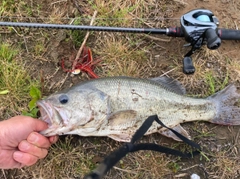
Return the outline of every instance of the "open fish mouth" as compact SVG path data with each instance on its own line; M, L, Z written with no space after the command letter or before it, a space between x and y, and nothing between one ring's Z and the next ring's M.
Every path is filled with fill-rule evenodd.
M54 122L50 119L53 119L53 110L51 106L52 105L50 105L47 103L43 101L39 101L38 100L37 105L40 111L41 117L40 115L40 119L46 122L47 124L48 122L48 126L51 126L53 123Z

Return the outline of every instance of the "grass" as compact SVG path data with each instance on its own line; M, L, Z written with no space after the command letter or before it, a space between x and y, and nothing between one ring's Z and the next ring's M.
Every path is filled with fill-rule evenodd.
M131 24L132 20L131 15L130 17L129 12L133 12L135 10L136 6L134 5L128 5L127 6L128 2L124 2L119 0L115 1L110 1L106 2L98 1L89 1L89 3L92 7L93 9L98 11L99 17L100 20L96 23L100 26L128 26Z
M8 1L9 0L3 0L0 7L0 15L2 15L5 11L10 12L14 12L16 7L14 4L16 3L12 0Z
M213 74L211 73L206 73L206 80L209 87L209 90L208 95L212 95L216 93L216 92L225 88L228 83L229 78L228 71L225 77L222 82L219 79L215 78Z
M23 111L23 113L21 114L28 116L32 116L30 117L36 118L39 116L37 115L39 110L38 110L36 102L41 99L42 99L42 95L40 89L36 88L38 87L32 86L31 86L29 94L31 96L31 100L28 104L28 111Z
M211 172L209 177L214 178L222 178L227 179L234 178L237 176L239 176L239 157L235 156L236 157L230 156L229 157L229 153L225 150L224 150L222 151L221 151L215 155L213 160L212 161L213 163L209 166L209 170L214 171L212 172Z
M213 51L204 48L193 55L193 61L196 68L195 74L188 76L182 73L182 58L187 50L181 47L185 42L181 39L170 38L158 35L130 34L125 33L91 32L87 45L92 49L93 57L101 59L100 65L96 67L95 71L100 77L122 75L149 78L165 74L180 81L186 88L189 95L199 97L206 97L222 89L228 84L233 82L239 85L240 65L237 52L240 47L238 43L234 43L236 49L232 49L232 42L224 42L219 50ZM48 95L54 92L68 87L77 82L88 79L84 76L69 76L61 70L58 63L62 58L71 59L81 44L86 31L66 31L42 29L8 28L1 31L0 57L0 119L6 119L14 115L21 114L24 110L28 110L29 104L33 98L28 94L33 87L39 89L41 80L41 87L43 95ZM123 1L119 0L113 1L90 0L86 1L76 0L80 8L81 14L71 1L50 1L34 3L29 0L25 1L20 0L16 1L0 1L0 16L18 16L18 19L8 18L14 21L24 21L50 23L70 24L73 18L77 18L74 23L85 25L89 25L94 10L99 11L93 25L129 27L144 27L148 28L157 27L162 28L179 25L179 20L162 18L177 18L181 14L190 10L188 4L177 0L167 1L139 0ZM185 176L189 178L190 174L199 172L193 166L202 164L210 178L236 178L239 174L239 154L233 152L240 145L232 141L230 134L238 136L238 127L230 128L222 128L218 131L213 131L209 125L200 122L188 124L193 139L202 145L204 150L202 155L193 159L187 160L150 151L142 151L131 154L121 160L108 174L104 179L117 178L137 179L146 178L176 178L180 176ZM0 170L0 178L14 178L18 179L27 178L73 178L78 176L82 177L96 167L97 163L112 151L123 145L108 138L100 137L88 137L69 136L61 137L57 144L52 146L47 157L40 161L36 165L18 170ZM184 151L192 151L189 147L156 134L142 138L142 142L158 143ZM228 142L233 144L231 150L223 147L217 152L213 152L209 149L212 145L223 146ZM230 23L230 17L222 16L223 27L228 27ZM216 8L221 7L222 2L218 2ZM223 135L225 139L218 139L218 135ZM205 3L197 1L203 8ZM39 18L31 18L23 19L30 16ZM50 55L53 51L56 55Z
M149 68L148 63L147 53L145 52L148 50L141 49L134 44L130 44L128 40L126 39L120 38L113 36L113 34L108 35L106 34L108 37L107 39L103 41L100 37L97 42L99 46L99 49L101 46L101 51L95 53L102 57L101 60L103 61L102 66L102 72L104 76L119 76L123 75L128 76L142 76L145 71ZM149 47L145 47L146 49Z
M30 75L27 73L27 69L21 64L21 60L17 55L18 51L13 47L9 44L5 43L6 44L0 44L0 91L6 90L9 92L8 93L0 96L1 110L0 109L1 118L4 119L4 117L11 117L9 116L20 114L21 111L25 109L25 105L26 103L29 99L29 93L31 86L36 86L37 82L31 79Z
M77 47L81 45L83 41L84 37L86 34L86 32L82 31L72 31L71 30L70 35L73 40L75 46ZM75 22L74 25L80 25L80 24Z

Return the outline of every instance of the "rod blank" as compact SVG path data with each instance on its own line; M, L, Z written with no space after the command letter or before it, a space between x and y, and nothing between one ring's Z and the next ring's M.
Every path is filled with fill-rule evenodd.
M133 28L115 27L96 26L87 26L75 25L57 24L52 24L34 23L15 22L0 22L0 26L20 27L33 28L39 28L58 29L76 30L93 31L99 31L118 32L137 33L142 33L149 34L147 33L156 34L166 34L167 30L166 29L162 29L140 28Z

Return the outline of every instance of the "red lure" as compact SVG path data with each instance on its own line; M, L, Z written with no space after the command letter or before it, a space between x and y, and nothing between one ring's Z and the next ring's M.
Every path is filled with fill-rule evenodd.
M92 56L92 53L90 49L91 48L84 47L83 50L83 52L81 56L78 60L77 64L75 65L75 69L73 70L66 69L64 65L64 60L62 60L61 65L62 69L66 72L73 72L78 69L82 71L87 73L90 77L95 78L99 78L97 74L95 72L94 74L93 68L94 70L94 65L95 65L100 62L100 60L96 60L94 63Z

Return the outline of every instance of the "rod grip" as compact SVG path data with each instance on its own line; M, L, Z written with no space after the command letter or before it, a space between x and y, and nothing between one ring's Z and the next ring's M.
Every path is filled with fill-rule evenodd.
M218 29L218 36L223 40L240 40L240 30L226 29Z

